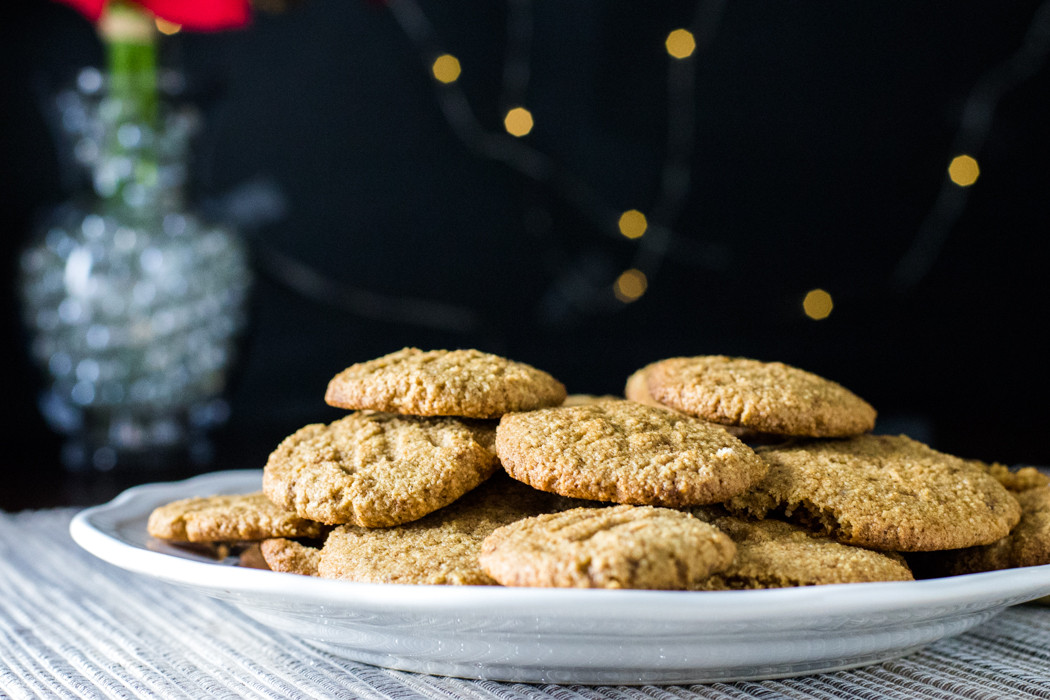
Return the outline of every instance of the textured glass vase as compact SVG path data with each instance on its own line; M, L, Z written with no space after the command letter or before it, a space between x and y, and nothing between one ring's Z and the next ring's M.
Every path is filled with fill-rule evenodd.
M104 75L88 68L79 74L76 87L56 95L55 108L62 138L84 179L80 194L56 209L43 223L22 255L20 286L32 357L46 379L39 406L48 423L67 438L62 454L67 468L104 470L128 466L172 466L177 459L203 465L210 459L209 431L225 420L229 410L224 396L236 353L237 339L246 322L251 277L244 242L232 227L206 222L189 208L184 195L191 141L201 120L198 110L163 99L151 120L141 120L139 110L108 93Z

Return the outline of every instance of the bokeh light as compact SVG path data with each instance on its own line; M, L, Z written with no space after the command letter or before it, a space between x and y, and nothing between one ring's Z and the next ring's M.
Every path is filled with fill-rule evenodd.
M818 288L809 291L805 296L803 302L803 308L805 315L814 320L821 320L826 318L831 314L834 305L831 295L823 289Z
M625 303L629 303L635 301L639 298L646 292L648 283L646 275L638 269L628 269L621 274L614 284L614 294L618 300Z
M948 169L949 176L953 183L961 187L967 187L974 184L979 177L980 171L977 161L971 156L963 154L953 158Z
M676 29L669 33L665 42L667 52L673 57L679 59L683 59L690 56L694 53L696 46L695 38L692 33L685 29Z
M435 59L432 65L432 72L435 78L440 82L447 84L454 82L459 78L461 71L461 67L460 63L456 57L450 54L443 54Z
M632 209L624 212L619 219L618 226L621 234L628 238L633 239L641 237L646 231L648 227L647 219L643 213L637 210Z
M173 35L178 33L182 29L182 25L157 17L154 21L159 32L166 35Z
M517 107L508 111L504 121L504 125L507 132L513 136L520 137L527 135L532 129L534 125L532 114L526 109L522 107Z

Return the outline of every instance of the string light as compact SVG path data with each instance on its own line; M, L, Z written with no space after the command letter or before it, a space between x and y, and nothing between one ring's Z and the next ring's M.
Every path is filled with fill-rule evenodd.
M615 295L618 300L624 303L629 303L635 301L641 297L647 290L648 282L646 275L640 270L631 268L625 271L619 276L613 286L613 290Z
M802 304L804 312L808 317L814 320L822 320L826 318L831 314L834 305L831 295L823 289L818 288L809 291L805 296Z
M949 165L948 172L949 176L953 183L961 187L967 187L973 185L979 177L980 171L977 161L973 157L964 154L954 157Z
M507 132L516 137L522 137L530 133L534 125L532 114L528 110L523 107L515 107L507 112L504 121L504 125Z
M641 237L646 231L648 227L648 222L644 214L637 210L632 209L626 211L620 216L618 224L619 229L622 235L630 239L636 239Z
M665 46L668 54L677 59L682 59L687 58L693 54L696 48L696 42L694 36L690 31L681 28L676 29L669 33L665 42Z
M157 17L154 21L159 32L166 35L173 35L181 31L182 25Z
M446 84L453 83L459 78L461 71L461 66L459 60L454 56L450 54L443 54L435 59L432 65L432 72L435 78L440 82Z

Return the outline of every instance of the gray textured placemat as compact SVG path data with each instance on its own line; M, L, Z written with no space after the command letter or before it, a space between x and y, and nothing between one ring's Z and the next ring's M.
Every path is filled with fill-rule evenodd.
M251 698L497 698L507 700L538 698L859 698L1050 698L1050 609L1034 605L1018 606L964 635L942 641L903 659L849 671L775 681L685 686L601 687L534 685L453 679L387 670L345 660L258 624L227 604L170 585L157 583L101 562L76 546L67 533L73 510L0 513L0 698L125 698L130 697Z

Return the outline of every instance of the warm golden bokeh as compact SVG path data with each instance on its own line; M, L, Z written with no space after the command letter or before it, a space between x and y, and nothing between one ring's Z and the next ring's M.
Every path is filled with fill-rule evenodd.
M953 183L962 187L967 187L974 184L979 177L980 171L977 161L971 156L963 154L955 157L951 162L948 169L949 176Z
M166 35L173 35L178 33L181 29L182 25L157 17L154 21L159 32Z
M614 284L614 294L619 301L626 303L632 302L638 299L646 292L648 283L646 275L638 269L628 269L620 275Z
M513 136L520 137L527 135L532 129L534 125L532 114L526 109L522 107L517 107L508 111L504 121L504 125L507 132Z
M676 29L669 33L665 43L667 52L673 57L679 59L683 59L690 56L694 53L696 46L695 38L692 33L685 29Z
M648 227L647 219L643 213L634 209L625 211L620 217L618 224L619 230L626 238L634 239L641 237L646 231Z
M461 71L461 67L460 63L456 57L450 54L443 54L435 59L432 65L432 72L435 78L440 82L447 84L454 82L459 78Z
M810 291L806 294L803 303L803 310L808 317L814 320L821 320L827 318L831 313L833 309L833 301L831 295L824 290L818 288Z

